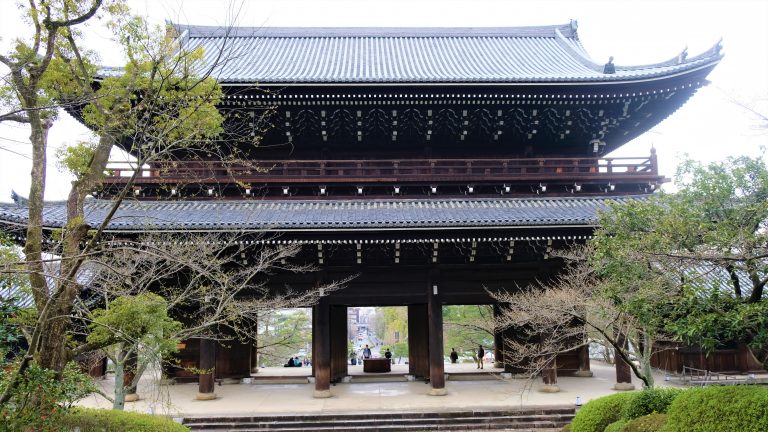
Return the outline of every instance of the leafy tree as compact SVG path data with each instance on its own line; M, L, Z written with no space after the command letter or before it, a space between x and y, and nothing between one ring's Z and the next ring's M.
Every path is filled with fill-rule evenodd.
M768 296L764 287L768 281L768 169L764 158L737 157L705 165L692 161L682 164L675 179L679 189L676 193L660 193L645 199L615 205L600 216L600 227L586 248L564 254L569 261L563 273L534 287L527 287L496 297L499 301L508 304L501 319L503 326L517 326L527 330L533 339L521 342L511 341L520 358L527 358L532 368L543 368L554 355L585 343L585 336L614 349L617 356L623 358L648 388L653 386L650 358L660 341L679 341L700 346L710 352L720 346L735 342L749 346L764 366L768 368Z
M658 324L684 342L697 345L710 352L722 344L734 342L748 344L764 365L768 367L768 298L765 287L768 280L768 171L764 157L738 157L705 165L689 160L680 166L675 180L680 190L673 194L661 194L648 201L618 206L602 217L602 228L594 239L600 257L614 264L605 270L612 278L625 286L642 281L647 285L661 283L668 294L674 294L662 304L656 301L627 305L647 315L648 319L661 320Z
M311 342L311 327L310 318L306 312L301 310L284 310L271 313L265 313L260 316L260 327L264 328L259 334L260 361L267 366L283 366L289 357L295 357L299 351L305 349Z
M9 78L0 88L0 122L10 121L29 125L32 148L32 165L28 224L26 228L24 254L37 316L29 336L29 347L8 387L0 396L0 404L6 403L33 358L43 368L60 372L73 354L67 345L73 308L80 289L75 278L84 261L84 257L97 251L102 231L124 198L138 170L115 200L112 209L99 227L90 227L85 222L83 206L85 198L100 184L112 146L128 143L138 165L172 155L174 149L211 148L214 138L221 130L221 116L215 107L222 94L217 83L204 72L216 65L203 65L201 51L190 52L181 48L174 38L166 38L162 29L150 29L140 18L128 16L128 9L122 0L49 0L20 5L23 16L29 22L31 34L17 38L8 54L0 54L0 62L9 70ZM84 120L98 135L97 141L68 155L68 165L77 176L67 200L67 224L60 234L61 244L53 249L61 259L56 266L46 266L42 218L46 161L47 133L63 105L81 113ZM82 31L78 27L102 15L110 17L109 26L125 52L126 64L119 73L104 77L94 86L93 78L96 72L92 53L81 48Z
M476 356L477 346L482 345L487 349L492 346L494 338L494 322L492 306L488 305L456 305L443 307L444 333L444 352L449 353L452 348L456 348L458 352Z
M108 303L106 308L93 310L87 342L99 346L104 346L103 350L115 365L115 397L113 403L113 409L124 409L126 390L136 386L145 368L152 363L159 363L160 358L176 351L178 342L177 336L180 332L182 324L168 316L168 304L163 298L153 293L144 292L134 296L122 296ZM136 365L129 365L136 370L127 371L132 375L129 385L124 385L125 370L131 358L135 359Z

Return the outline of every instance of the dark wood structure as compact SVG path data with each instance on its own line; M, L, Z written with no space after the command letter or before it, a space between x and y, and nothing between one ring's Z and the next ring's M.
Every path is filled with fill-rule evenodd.
M359 274L344 290L325 296L313 308L313 369L316 397L330 396L330 384L347 375L346 306L407 305L411 375L430 380L432 395L445 394L442 333L442 305L493 303L485 290L508 288L556 273L562 264L550 256L553 250L586 241L594 230L598 212L612 202L640 199L666 180L658 171L655 153L635 158L610 158L609 153L663 120L692 96L721 58L719 45L696 57L682 55L654 65L607 68L590 60L579 40L576 21L564 25L517 28L218 28L178 25L171 28L185 49L204 48L207 60L214 61L222 46L237 54L213 72L226 94L219 108L226 118L222 141L246 151L247 161L195 160L153 163L146 168L114 164L96 199L86 202L87 214L95 223L106 214L110 198L126 184L126 174L140 168L132 199L123 204L106 232L128 236L144 230L232 231L257 233L251 247L280 242L301 244L298 259L319 265L326 281ZM250 345L223 347L203 339L187 341L180 354L181 364L207 371L199 375L201 398L213 396L213 378L248 376L254 364ZM589 372L586 348L554 359L546 379L554 384L558 372ZM316 286L316 275L275 274L271 283L307 290ZM0 220L11 225L23 218L23 203L0 207ZM62 227L61 213L51 210L45 224L52 229ZM254 136L271 125L257 147ZM496 344L515 334L498 334ZM172 375L192 378L180 369Z

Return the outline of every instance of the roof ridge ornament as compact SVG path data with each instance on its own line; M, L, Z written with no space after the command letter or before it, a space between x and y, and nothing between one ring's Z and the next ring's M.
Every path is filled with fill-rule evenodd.
M614 58L613 56L610 56L608 61L609 62L604 65L603 72L605 74L615 74L616 71L615 66L613 62Z

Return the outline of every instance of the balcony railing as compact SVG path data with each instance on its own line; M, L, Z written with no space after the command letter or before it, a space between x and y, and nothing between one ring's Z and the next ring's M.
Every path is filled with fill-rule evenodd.
M122 184L138 169L137 184L177 184L213 182L224 183L292 184L329 183L404 183L462 182L533 181L562 180L585 181L617 180L638 181L658 179L656 158L654 154L644 158L537 158L515 159L413 159L391 160L283 160L235 161L183 161L161 162L141 167L125 162L110 162L105 184Z

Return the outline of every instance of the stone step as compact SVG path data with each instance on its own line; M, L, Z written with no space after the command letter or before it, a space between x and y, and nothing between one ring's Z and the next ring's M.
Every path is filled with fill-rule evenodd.
M399 425L449 425L455 422L460 422L464 424L503 423L508 424L540 422L570 422L574 415L527 415L523 416L480 417L440 418L384 419L373 420L369 419L332 421L273 421L251 422L235 422L185 423L191 427L208 428L221 427L231 429L248 429L257 425L261 427L287 428L302 427L309 425L319 428L323 428L343 426L357 428L364 428L373 423L380 426Z
M409 431L481 431L485 430L506 431L517 431L540 432L559 431L568 423L538 422L531 422L529 423L503 424L471 424L457 423L449 425L374 425L366 426L365 432L386 432ZM307 427L303 427L276 429L261 427L242 429L214 428L206 429L195 429L207 432L263 432L273 430L278 430L281 432L360 432L359 427L346 427L342 426L324 427L317 427L309 424Z
M347 420L361 419L368 420L402 418L448 418L471 417L493 417L539 415L572 415L574 411L574 406L558 406L534 407L518 409L485 409L463 410L429 411L399 411L395 412L381 411L357 412L353 413L293 414L284 414L249 416L206 416L186 417L184 421L193 422L239 422L286 421L310 421Z
M184 424L194 431L234 431L238 432L278 430L284 432L346 432L359 432L362 428L367 432L375 431L420 430L534 430L551 429L556 430L569 423L574 415L574 407L555 407L549 408L514 410L489 410L485 411L471 410L462 411L369 413L289 415L242 417L212 417L184 418Z

